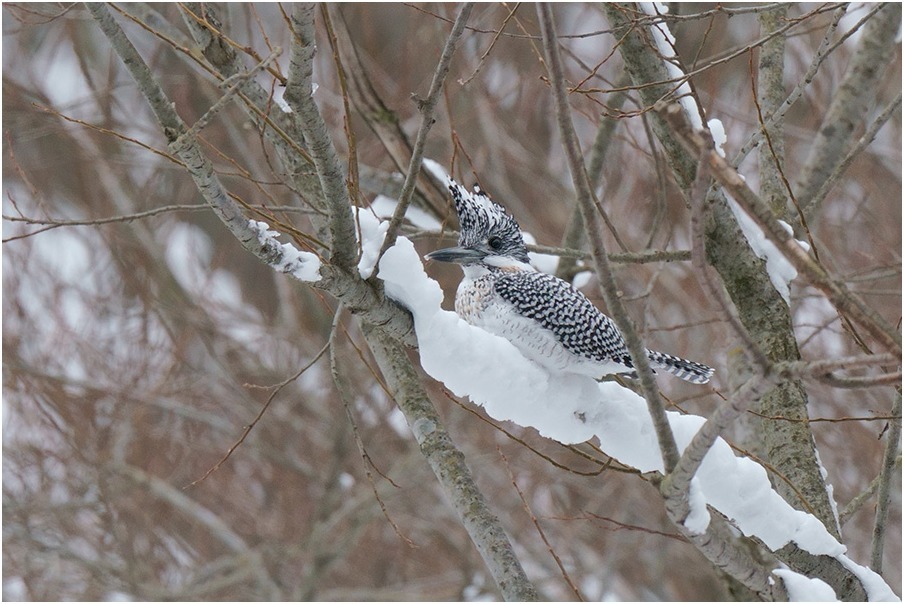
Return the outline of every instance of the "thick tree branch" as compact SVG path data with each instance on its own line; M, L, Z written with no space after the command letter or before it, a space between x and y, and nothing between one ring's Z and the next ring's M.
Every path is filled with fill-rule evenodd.
M885 451L882 467L879 476L879 481L876 511L871 548L870 567L878 573L882 573L884 546L891 495L892 482L900 474L895 471L895 461L898 456L901 434L901 427L902 399L900 386L898 386L891 414L895 419L890 420Z
M344 174L326 124L314 100L313 61L316 48L314 21L315 3L297 3L294 8L291 19L294 36L291 53L288 77L284 98L298 116L300 128L315 164L329 216L331 263L342 269L350 269L357 263L356 230L351 211L351 202Z
M711 211L707 215L705 243L707 261L716 268L743 324L771 362L799 360L799 355L788 307L769 279L764 262L753 253L720 189L712 188L706 202ZM817 460L813 439L806 434L807 428L801 424L786 425L771 423L766 445L770 461L797 486L792 490L785 481L776 482L776 488L791 505L803 507L799 499L801 491L825 525L832 527L835 520ZM608 3L603 7L612 28L627 32L619 39L619 50L644 105L651 107L672 93L672 87L661 83L670 79L662 53L652 39L653 33L636 25L636 6L628 3ZM667 123L656 113L649 118L652 128L660 142L677 183L688 199L692 197L691 189L701 156L686 151ZM796 379L781 384L762 399L762 410L768 409L771 414L805 419L807 415L807 396L802 384Z
M784 116L780 116L771 127L762 129L770 144L759 145L759 166L761 194L775 214L780 217L785 218L787 192L782 179L782 172L784 165ZM771 38L761 46L758 64L757 108L761 115L772 115L784 99L784 72L785 36L781 34ZM762 34L769 34L780 29L786 19L788 5L784 5L781 9L757 14Z
M817 206L818 192L852 146L854 132L863 122L867 114L864 108L868 106L874 94L875 85L884 74L885 69L895 52L895 39L901 26L901 3L884 3L865 25L849 67L824 116L822 124L810 149L810 154L801 171L797 186L797 196L806 215L812 214Z

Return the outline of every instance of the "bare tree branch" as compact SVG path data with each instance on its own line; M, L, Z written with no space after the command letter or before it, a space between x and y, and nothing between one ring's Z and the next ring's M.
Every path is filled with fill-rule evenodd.
M595 266L600 282L600 286L610 314L624 337L640 380L657 436L666 472L670 472L677 462L679 455L644 348L618 295L618 291L598 224L597 207L585 170L584 163L571 121L571 115L565 90L563 69L558 47L555 40L555 25L550 4L542 3L537 7L550 79L556 104L556 115L584 223L586 227Z
M852 146L854 131L865 118L864 107L868 105L874 85L883 75L886 67L894 53L894 38L898 35L901 19L901 6L897 3L883 3L864 26L859 45L847 72L823 118L823 123L811 148L811 152L798 177L797 194L805 214L810 215L815 211L818 191Z
M444 84L457 43L463 32L474 5L474 2L467 2L462 5L436 67L429 91L425 99L416 99L421 116L421 124L417 133L404 183L381 249L381 255L396 242L399 227L412 200L429 131L435 120L433 116L435 108Z
M892 408L891 415L898 418L890 420L884 456L880 473L877 496L877 502L870 559L870 567L878 573L882 573L884 553L884 546L888 525L888 520L892 483L899 474L895 469L895 461L899 454L899 448L901 436L901 429L902 397L899 385Z

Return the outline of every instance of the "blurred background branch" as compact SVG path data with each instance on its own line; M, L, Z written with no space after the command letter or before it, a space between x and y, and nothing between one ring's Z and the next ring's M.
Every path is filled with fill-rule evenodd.
M304 83L333 154L326 188L287 85L298 81L289 63L299 30L278 4L128 4L107 6L168 101L157 108L191 128L194 147L240 219L264 220L296 246L330 260L329 243L344 239L345 268L327 263L315 288L275 272L248 253L212 212L134 82L84 5L6 3L3 8L3 386L3 598L40 600L181 599L568 599L707 600L753 597L723 576L676 530L650 479L605 458L591 442L569 451L529 429L476 420L484 411L451 396L419 372L410 317L356 271L355 219L338 211L400 194L406 179L415 186L401 230L425 254L457 233L446 195L428 175L407 175L424 117L410 95L428 91L461 6L334 4L311 13L303 44L317 44ZM606 221L600 231L621 300L645 345L670 349L718 368L710 389L668 382L664 406L709 417L752 373L727 361L739 339L692 264L691 193L698 163L652 106L688 78L694 101L726 126L726 151L750 186L815 249L809 258L899 334L901 299L901 58L884 5L672 4L669 14L649 15L631 3L552 5L564 85L582 165ZM707 184L701 238L714 279L769 362L789 369L789 376L721 433L739 451L761 460L783 497L838 529L852 559L875 568L901 594L900 383L881 343L804 278L792 281L787 302L775 291L762 260L751 251L720 189ZM476 4L467 19L439 91L423 153L501 201L535 239L536 264L574 280L603 308L562 144L535 6ZM406 399L428 403L455 449L426 460L384 372L388 358L413 382ZM441 476L445 459L466 459L472 487L498 522L477 548L464 499L451 504ZM387 358L360 325L370 322L402 341ZM461 274L455 267L429 266L447 293L447 309ZM651 43L651 28L667 26L675 37L672 57ZM847 120L843 144L822 142L839 110ZM197 485L182 489L217 464L252 422L253 428L224 464ZM333 322L340 305L359 316L337 338ZM330 339L343 393L319 354ZM784 561L819 571L823 562L780 551ZM506 543L497 559L478 548ZM717 531L731 533L727 519L715 519ZM669 74L670 62L689 76Z

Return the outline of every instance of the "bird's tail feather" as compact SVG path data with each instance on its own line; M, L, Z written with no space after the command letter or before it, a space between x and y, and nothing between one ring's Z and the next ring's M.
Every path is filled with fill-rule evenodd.
M699 363L687 360L664 353L647 350L648 357L653 368L665 371L683 380L697 384L704 384L708 382L713 374L713 368L707 366Z

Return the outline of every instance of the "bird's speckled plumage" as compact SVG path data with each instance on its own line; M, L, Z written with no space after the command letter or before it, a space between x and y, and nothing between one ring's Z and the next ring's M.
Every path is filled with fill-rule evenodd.
M455 305L457 313L468 322L509 340L526 356L551 371L577 373L599 378L611 373L632 373L633 364L622 336L613 321L594 306L578 289L557 277L535 271L528 263L528 255L518 224L512 216L477 188L472 194L450 179L448 184L461 225L459 247L432 253L427 258L461 263L465 276L458 288ZM653 369L660 369L687 381L701 384L709 381L713 370L707 366L648 349L647 354Z

